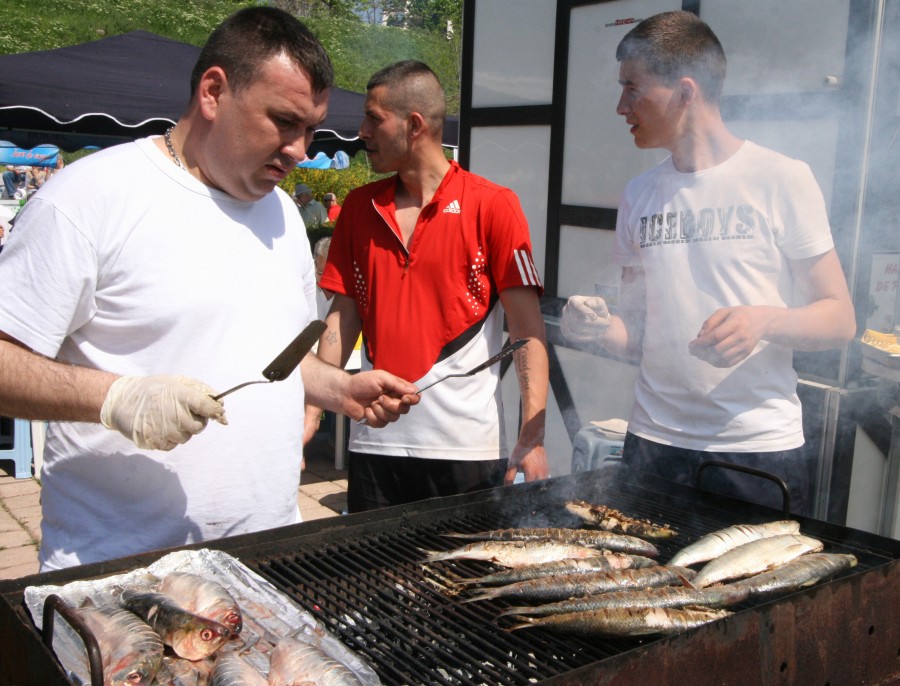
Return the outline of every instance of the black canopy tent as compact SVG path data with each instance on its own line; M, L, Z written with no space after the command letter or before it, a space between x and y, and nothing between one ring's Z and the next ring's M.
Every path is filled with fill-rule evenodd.
M50 50L0 56L0 138L26 148L48 142L69 151L89 146L102 147L163 131L175 122L188 103L190 74L200 48L144 31L135 31L81 44Z
M0 138L25 149L48 143L69 151L91 146L103 147L149 135L161 133L175 122L188 104L190 75L200 51L198 47L144 31L134 31L81 44L50 50L0 56ZM352 155L363 147L357 136L365 95L334 87L331 93L328 116L318 131L309 155L322 151L329 155L340 149ZM458 144L458 121L455 117L448 120L444 135L444 144L455 148Z

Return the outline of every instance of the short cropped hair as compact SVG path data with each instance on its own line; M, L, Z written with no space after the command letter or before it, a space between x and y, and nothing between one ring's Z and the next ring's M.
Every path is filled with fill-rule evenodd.
M389 65L376 72L370 79L366 87L368 91L380 86L385 86L387 90L385 104L390 110L404 117L414 112L421 114L426 120L433 131L441 132L446 116L446 96L438 77L426 64L413 60L404 60Z
M726 73L726 57L721 43L711 28L696 15L687 11L672 11L654 15L642 21L621 40L616 51L616 61L633 60L642 60L650 73L672 82L684 76L692 77L698 84L706 101L717 102L721 95Z
M305 71L315 92L321 92L332 87L334 80L333 68L328 55L319 41L303 23L288 13L276 8L258 6L239 10L228 17L214 30L203 47L192 72L190 85L192 95L196 92L202 74L212 67L217 66L223 69L227 76L231 89L237 92L249 86L258 76L260 65L272 57L284 53L298 66Z

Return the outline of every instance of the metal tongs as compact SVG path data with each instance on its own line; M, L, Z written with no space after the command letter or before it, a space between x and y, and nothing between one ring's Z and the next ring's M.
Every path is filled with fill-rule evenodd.
M295 369L319 339L326 328L326 324L320 320L314 320L304 328L298 336L263 370L262 374L265 378L261 380L249 381L235 386L213 397L217 401L234 392L247 386L260 383L269 383L286 379Z
M445 376L418 390L416 394L420 394L426 390L443 381L450 378L465 377L471 376L495 364L528 343L530 339L525 338L508 344L501 349L501 351L484 362L466 372L451 374Z
M471 376L495 364L504 358L508 356L529 342L531 340L526 338L506 345L498 353L479 365L463 373L450 374L443 377L420 389L416 393L419 395L426 390L443 381L450 378L465 377ZM357 424L364 425L368 423L366 417L357 421Z

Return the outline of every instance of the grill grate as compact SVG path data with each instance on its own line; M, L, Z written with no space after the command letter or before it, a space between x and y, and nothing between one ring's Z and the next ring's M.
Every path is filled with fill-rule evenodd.
M313 614L348 647L367 658L385 684L526 684L546 680L653 642L654 637L600 640L561 635L537 629L507 633L497 616L515 601L503 599L465 603L447 591L446 579L476 577L499 568L480 561L444 561L423 567L424 550L448 550L464 543L441 535L450 531L467 532L518 526L576 526L578 522L564 511L563 502L568 497L591 499L591 495L566 495L541 491L505 495L502 502L490 501L474 510L456 507L445 517L410 527L411 519L387 520L387 526L366 529L358 535L343 531L339 542L300 542L291 552L244 561ZM709 532L737 522L781 518L781 513L740 506L727 512L712 508L685 508L682 503L666 504L665 500L625 491L593 498L631 514L674 526L680 533L675 540L658 544L661 562L666 560L679 548ZM832 552L853 551L860 559L860 570L884 560L832 540L827 545ZM803 528L812 535L822 535L804 524Z
M495 620L503 603L462 603L441 587L440 577L422 569L423 549L449 549L449 540L430 530L388 534L254 563L257 571L322 620L324 625L352 649L368 658L385 683L484 684L520 684L542 679L606 657L609 653L580 639L574 641L556 636L529 636L527 632L510 633L500 630ZM456 562L451 567L435 565L434 570L450 570L457 576L474 576L494 567L474 562ZM471 531L504 526L500 519L456 519L453 529ZM537 655L552 657L549 662Z

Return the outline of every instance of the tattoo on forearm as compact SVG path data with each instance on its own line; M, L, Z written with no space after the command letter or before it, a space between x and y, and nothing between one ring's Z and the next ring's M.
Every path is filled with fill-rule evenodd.
M328 331L327 342L331 345L336 344L338 340L338 336L336 331Z
M514 353L514 359L521 392L526 392L530 387L530 368L528 362L527 350L524 348Z

